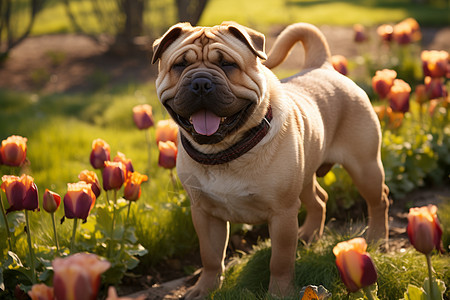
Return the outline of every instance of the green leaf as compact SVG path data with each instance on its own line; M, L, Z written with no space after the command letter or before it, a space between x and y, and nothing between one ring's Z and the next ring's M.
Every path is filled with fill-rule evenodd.
M443 295L446 289L446 286L444 282L433 277L432 278L432 292L431 294L430 289L429 278L427 277L424 282L423 288L428 296L427 299L434 300L439 300L443 299ZM433 298L430 296L433 295Z
M427 298L424 290L423 289L409 283L407 291L404 294L405 300L427 300Z

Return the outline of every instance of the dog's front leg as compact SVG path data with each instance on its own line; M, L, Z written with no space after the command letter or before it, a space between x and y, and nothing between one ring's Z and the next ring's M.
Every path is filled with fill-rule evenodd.
M228 222L224 221L206 213L203 209L197 206L192 206L192 219L199 239L201 259L203 265L202 272L198 281L185 295L185 299L189 300L194 299L203 299L210 292L220 287L222 280L222 273L224 270L224 264L225 252L228 241L229 229Z
M283 297L288 295L294 291L294 271L296 255L296 251L298 242L298 227L297 212L291 213L281 213L272 217L269 222L269 232L271 240L272 250L270 265L270 270L271 274L270 278L269 289L270 294Z

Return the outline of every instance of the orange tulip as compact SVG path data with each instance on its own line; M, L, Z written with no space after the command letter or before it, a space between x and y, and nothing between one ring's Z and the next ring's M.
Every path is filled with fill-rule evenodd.
M439 77L445 77L449 66L448 59L449 61L449 55L447 51L439 51L433 50L429 51L424 49L421 54L422 65L424 74L425 76L429 76L434 78Z
M178 131L178 126L173 120L169 119L167 120L162 120L157 123L156 131L155 132L156 142L158 145L160 141L164 142L168 141L172 141L176 144L177 143Z
M94 171L84 170L78 175L78 177L80 180L89 184L91 184L91 188L96 198L98 198L101 192L101 190L98 178L95 172Z
M335 70L344 75L347 75L348 71L347 65L348 67L348 62L346 58L344 56L340 55L335 55L331 57L331 62Z
M394 26L393 36L397 43L401 45L405 45L410 43L420 41L421 37L420 27L416 20L412 18L408 18Z
M124 198L131 201L135 201L138 200L141 194L141 184L149 179L148 178L148 177L137 172L132 172L134 173L130 173L130 175L125 182L124 193Z
M133 119L136 126L141 130L146 129L153 126L154 124L152 112L152 108L151 106L147 104L142 104L144 105L138 105L134 107L133 108Z
M429 206L411 208L408 215L408 222L407 231L410 242L414 246L416 250L426 255L430 253L434 249L442 251L441 243L442 229L437 216L437 207L434 205L427 205Z
M122 162L124 167L125 167L124 173L126 178L128 177L128 174L134 172L134 170L131 159L128 159L123 153L119 152L116 155L113 160L115 162Z
M47 189L46 189L43 196L43 208L46 212L50 213L54 213L59 207L61 202L61 196L58 194Z
M24 163L26 159L27 149L27 138L19 136L13 135L2 141L0 149L0 163L10 166L20 166Z
M365 30L364 26L360 24L356 24L353 26L354 32L354 41L358 43L366 41L368 38L366 33Z
M98 256L94 254L82 253L78 253L64 258L55 258L52 264L54 272L53 282L55 299L80 300L96 300L101 280L100 275L110 268L110 263L104 260L100 260Z
M404 113L400 112L394 112L391 107L387 107L386 111L389 118L389 125L393 128L399 128L402 124L404 117Z
M71 219L76 218L86 220L91 210L95 204L96 199L95 195L92 190L91 184L82 181L75 183L68 183L68 187L67 192L64 198L64 203L65 217Z
M29 210L33 211L35 210L39 210L38 190L33 178L33 177L24 174L20 177L9 175L4 175L2 178L3 183L1 185L1 189L6 193L6 197L8 202L10 206L5 213L13 212L11 211Z
M364 287L369 286L375 283L377 279L377 273L373 262L370 256L366 251L367 247L366 241L362 238L355 238L351 240L338 243L333 249L333 252L336 257L336 262L342 281L350 292L355 292Z
M388 95L389 103L390 101L390 106L394 112L399 112L406 113L409 109L409 100L411 89L410 85L404 81L400 79L395 79L393 84Z
M168 142L160 142L158 143L159 153L159 166L163 167L164 168L171 169L175 167L176 166L177 148L176 144L171 141L166 141Z
M427 76L424 80L425 84L425 88L429 99L434 99L443 97L445 94L445 86L443 78L434 78Z
M393 34L393 26L392 26L388 24L383 24L385 25L380 25L377 29L377 33L378 35L381 39L382 40L386 42L390 42L392 40Z
M378 94L381 99L385 99L387 96L392 86L397 75L396 71L387 69L383 69L383 70L376 71L375 75L372 79L372 87L374 91Z
M105 167L102 172L103 184L103 189L106 191L111 190L115 190L120 189L123 184L125 180L125 168L122 162L111 162L107 161L106 163L105 161Z
M110 159L110 147L104 140L100 139L97 139L93 141L91 154L90 155L90 162L94 169L103 169L105 161L109 161Z
M408 18L404 20L400 23L404 23L406 24L411 28L412 34L412 41L415 42L420 41L422 37L422 36L419 23L413 18Z
M31 300L54 300L54 289L42 283L41 284L37 284L33 285L31 289L28 293L28 294L31 298Z

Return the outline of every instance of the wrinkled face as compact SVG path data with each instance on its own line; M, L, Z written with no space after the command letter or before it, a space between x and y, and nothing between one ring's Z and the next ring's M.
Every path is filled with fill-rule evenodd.
M223 25L212 27L192 27L186 24L174 25L160 40L155 42L155 53L154 60L160 59L158 77L156 81L157 91L159 98L174 120L199 144L214 144L218 143L228 136L246 128L250 117L265 96L266 86L265 79L262 73L259 58L266 55L254 44L260 42L259 48L263 48L264 39L258 41L258 37L254 36L238 25L232 28L228 25Z

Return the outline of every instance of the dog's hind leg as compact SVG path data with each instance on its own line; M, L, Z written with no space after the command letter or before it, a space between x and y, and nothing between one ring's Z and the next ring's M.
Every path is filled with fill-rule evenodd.
M306 218L303 224L300 228L298 234L299 239L309 242L315 237L319 237L322 235L324 227L326 210L326 203L328 199L328 196L324 189L320 186L316 179L316 176L314 176L310 184L307 184L302 191L300 197L301 203L305 206L307 213Z
M389 190L384 181L384 171L379 154L377 159L361 161L354 161L349 164L344 164L344 167L348 172L361 195L366 201L368 209L368 224L367 239L371 242L376 242L380 240L385 241L387 247L388 233L388 215L389 201L388 196Z

